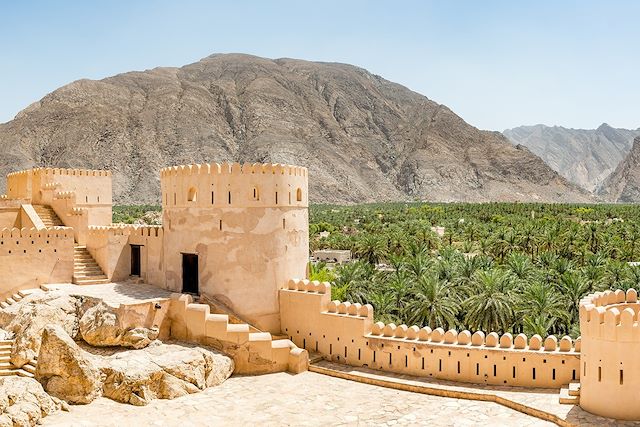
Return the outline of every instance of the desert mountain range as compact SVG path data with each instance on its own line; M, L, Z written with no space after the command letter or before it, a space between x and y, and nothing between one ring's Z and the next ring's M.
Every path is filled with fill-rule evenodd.
M482 131L466 123L450 109L400 85L349 64L313 62L284 58L275 60L240 54L216 54L180 68L162 68L121 74L101 80L79 80L59 88L17 114L14 119L0 126L0 174L36 166L111 169L114 173L114 194L117 203L159 202L158 170L165 165L222 161L292 163L310 168L310 195L313 202L347 203L398 200L462 201L595 201L591 193L560 175L522 144L514 145L500 132ZM590 183L602 178L587 174Z

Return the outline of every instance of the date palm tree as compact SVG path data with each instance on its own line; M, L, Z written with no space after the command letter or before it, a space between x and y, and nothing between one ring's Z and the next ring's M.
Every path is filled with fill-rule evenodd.
M463 302L463 306L465 313L464 320L465 324L474 329L488 331L495 331L500 332L507 331L513 322L514 312L513 308L514 302L511 293L511 277L509 273L498 269L477 272L471 284L471 289L470 296Z
M424 325L434 328L438 327L451 328L456 326L456 317L460 309L458 298L451 287L431 276L422 276L415 283L412 290L412 298L406 305L403 312L405 318L410 322L419 325Z

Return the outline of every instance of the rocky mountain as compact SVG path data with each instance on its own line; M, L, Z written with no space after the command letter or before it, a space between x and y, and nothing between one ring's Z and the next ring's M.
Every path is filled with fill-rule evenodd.
M599 194L607 200L615 202L626 203L636 203L640 202L640 136L634 139L632 148L624 160L618 166L615 170L605 181L599 190Z
M62 87L20 112L13 121L0 125L0 174L33 166L105 168L113 170L115 200L120 203L159 201L158 169L166 165L218 161L293 163L309 167L311 201L344 203L395 200L479 201L501 200L584 201L591 197L561 177L525 147L511 145L501 133L477 130L446 107L402 86L351 65L284 59L274 60L239 54L214 55L180 68L158 68L141 72L131 72L97 81L83 79Z
M556 126L551 127L543 125L523 126L506 130L502 133L513 143L523 145L540 157L552 168L570 181L589 191L596 191L605 179L611 174L630 151L634 137L640 136L640 130L615 129L605 123L594 130L572 129Z

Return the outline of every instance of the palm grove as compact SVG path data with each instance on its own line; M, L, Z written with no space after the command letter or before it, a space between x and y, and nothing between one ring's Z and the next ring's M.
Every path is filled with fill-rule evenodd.
M640 233L640 212L636 207L619 205L582 206L570 205L492 203L488 204L381 204L348 207L330 206L312 206L310 210L310 241L312 250L327 248L352 250L358 260L332 269L321 263L311 266L310 279L332 281L332 299L373 304L377 320L434 327L546 335L550 334L579 336L578 302L584 295L598 290L638 288L640 268L631 263L639 259ZM440 237L430 230L432 226L445 226L445 235Z

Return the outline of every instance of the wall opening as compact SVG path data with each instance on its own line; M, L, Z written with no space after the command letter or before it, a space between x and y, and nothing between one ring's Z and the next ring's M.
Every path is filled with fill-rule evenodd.
M514 365L512 368L512 376L515 380L516 376L516 368Z
M534 367L532 371L532 379L535 380L536 378L536 368Z
M257 187L254 187L253 190L253 200L255 201L259 201L259 191Z
M198 255L194 254L182 253L182 283L183 281L182 292L185 293L199 295L199 282L198 259Z
M131 270L130 274L133 276L141 276L141 249L140 245L130 245L131 251Z
M301 202L302 200L302 192L301 188L298 188L296 191L296 200L297 202Z
M211 195L211 202L212 206L214 203L214 199L215 201L214 197L214 193L212 190Z
M228 195L228 204L231 204L232 200L231 196L231 192L229 190Z
M282 224L282 228L285 229L286 225L286 221L283 217Z
M275 203L277 206L278 202L278 193L276 190L275 195Z
M598 382L602 381L601 380L602 369L599 365L598 370Z
M187 198L188 202L196 202L197 200L197 190L195 187L191 187L188 191L188 196Z
M552 369L552 380L555 380L556 378L556 369L554 369L556 368Z
M622 385L623 385L624 380L623 376L623 372L622 368L619 372L619 384Z

